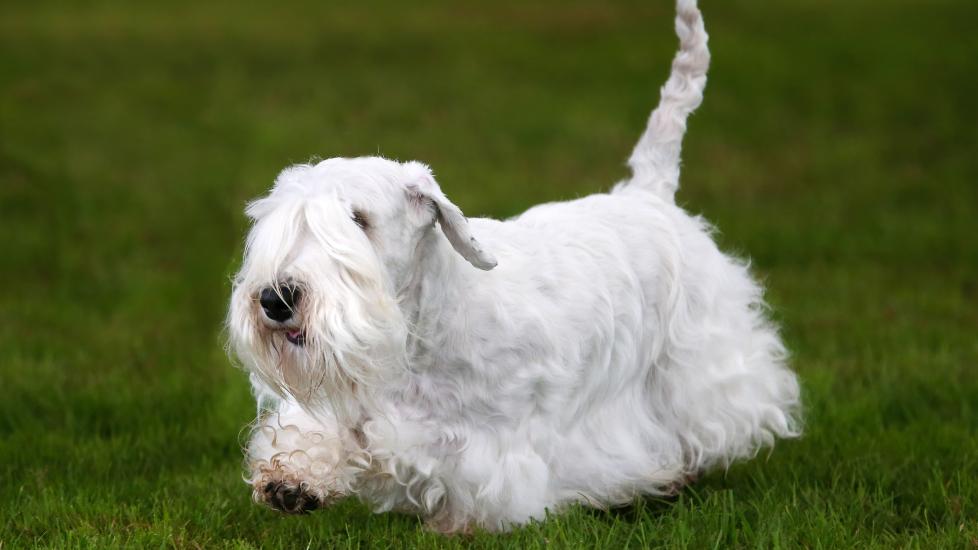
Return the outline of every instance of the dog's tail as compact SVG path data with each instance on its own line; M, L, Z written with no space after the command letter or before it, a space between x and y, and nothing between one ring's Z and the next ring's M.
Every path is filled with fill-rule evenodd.
M680 154L687 118L702 102L710 56L707 44L708 38L696 0L677 0L675 27L680 43L679 49L672 63L670 76L661 90L660 102L651 115L646 129L633 151L628 162L633 174L631 179L625 182L624 186L636 186L650 190L668 201L672 201L678 187L680 170Z

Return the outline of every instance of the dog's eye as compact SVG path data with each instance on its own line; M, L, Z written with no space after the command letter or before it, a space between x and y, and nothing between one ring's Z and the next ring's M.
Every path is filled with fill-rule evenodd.
M352 220L363 230L365 230L370 226L364 213L358 210L354 210L352 214Z

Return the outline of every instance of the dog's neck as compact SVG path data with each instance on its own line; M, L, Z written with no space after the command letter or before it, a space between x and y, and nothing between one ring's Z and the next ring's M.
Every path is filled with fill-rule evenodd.
M414 367L423 369L430 365L432 348L439 340L443 340L457 327L453 320L460 310L464 310L471 291L475 286L473 279L480 271L472 266L454 250L448 240L438 227L433 227L422 239L416 250L415 268L398 294L400 308L410 327L408 350Z

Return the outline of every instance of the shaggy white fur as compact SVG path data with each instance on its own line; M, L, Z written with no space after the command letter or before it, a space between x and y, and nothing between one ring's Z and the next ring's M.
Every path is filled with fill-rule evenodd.
M760 447L799 433L799 388L776 330L765 318L761 292L745 264L718 251L706 222L683 211L672 199L678 185L681 142L687 117L701 102L709 59L706 34L695 0L678 0L676 26L681 45L659 103L629 161L634 176L609 193L535 207L512 220L468 219L443 195L426 165L375 158L337 159L285 169L269 195L252 203L246 212L254 220L227 317L231 347L251 374L260 412L246 455L254 497L284 511L300 512L353 494L380 511L398 510L422 515L433 529L452 532L477 527L501 531L577 503L606 507L628 503L638 495L670 493L699 471L755 455Z

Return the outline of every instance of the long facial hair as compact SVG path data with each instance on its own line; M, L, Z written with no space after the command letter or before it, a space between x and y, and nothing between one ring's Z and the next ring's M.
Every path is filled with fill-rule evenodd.
M347 219L349 215L335 197L279 198L273 195L250 204L247 213L256 221L247 241L242 268L235 278L228 321L231 348L243 365L281 397L290 397L311 412L326 406L341 420L355 421L372 403L379 387L394 382L405 372L407 325L384 277L382 265L368 239ZM302 292L295 316L304 335L304 346L288 343L283 332L270 329L262 321L257 296L262 288L294 283Z

